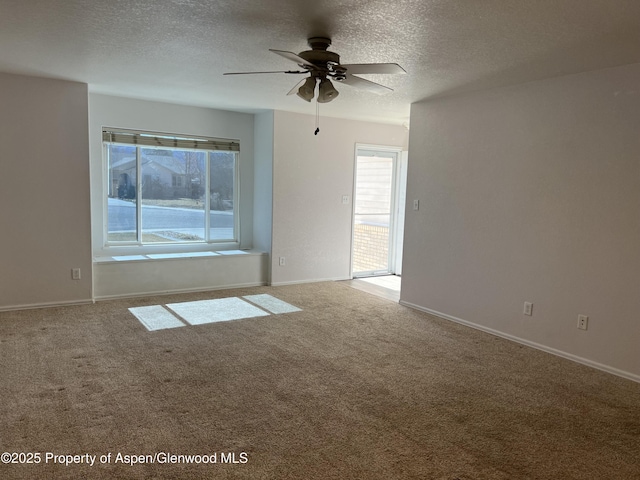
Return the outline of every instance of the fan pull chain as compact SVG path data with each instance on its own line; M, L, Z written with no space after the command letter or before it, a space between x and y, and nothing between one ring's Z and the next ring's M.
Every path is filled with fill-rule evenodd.
M319 132L320 131L319 126L319 102L316 101L316 129L314 133L314 135L317 135Z

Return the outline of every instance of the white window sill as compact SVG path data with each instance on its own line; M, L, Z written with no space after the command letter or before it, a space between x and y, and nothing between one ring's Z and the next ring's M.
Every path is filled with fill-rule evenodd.
M104 256L94 257L93 261L95 264L110 263L136 262L183 259L194 259L244 255L263 255L265 252L254 250L224 250L222 251L190 252L176 253L152 254L124 255Z

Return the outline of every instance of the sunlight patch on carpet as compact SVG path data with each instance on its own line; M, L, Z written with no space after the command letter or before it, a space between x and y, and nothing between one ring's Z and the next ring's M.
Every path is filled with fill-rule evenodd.
M160 305L155 305L153 306L137 307L129 308L130 312L146 327L148 331L151 331L181 327L186 325Z
M236 297L169 304L166 306L192 325L196 325L249 318L269 315L267 312Z
M251 295L243 296L243 298L274 314L280 314L301 311L299 308L285 302L268 294L259 294L255 295Z
M186 325L198 325L250 318L268 316L272 314L282 314L302 311L301 309L268 294L258 294L256 295L248 295L241 298L236 297L176 303L171 304L129 308L130 312L150 331L182 327Z

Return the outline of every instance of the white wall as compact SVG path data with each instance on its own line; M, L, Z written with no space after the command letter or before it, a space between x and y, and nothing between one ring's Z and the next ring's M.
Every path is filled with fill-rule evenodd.
M89 188L89 158L87 124L87 88L85 84L0 73L0 309L91 301L91 266ZM81 268L81 280L71 280L71 268Z
M273 148L274 114L273 110L255 115L254 122L254 144L255 148L254 175L254 248L266 252L271 252L272 224L273 173Z
M94 94L89 95L89 131L91 162L91 198L92 232L95 256L109 256L126 254L147 253L156 247L141 247L104 248L104 227L106 220L103 204L105 192L101 131L103 126L129 129L235 139L240 140L239 172L241 184L239 193L240 225L240 245L230 245L226 247L248 249L253 247L254 170L254 115L248 114ZM97 263L94 270L96 298L119 295L153 293L160 291L198 290L210 288L223 288L230 285L253 285L267 283L266 271L260 262L254 263L244 261L237 265L243 265L252 271L240 272L232 278L210 273L195 274L187 281L180 280L179 271L193 269L194 259L173 259L168 262L159 262L152 268L142 264L154 261L136 262L132 264L122 263ZM147 281L148 289L141 289L141 283L131 284L131 279L139 278L142 272L151 272L158 278L162 279L162 284ZM157 246L164 251L200 250L208 247L195 244L181 244L169 246ZM238 268L236 264L229 264L229 260L211 259L212 268L221 270Z
M352 203L342 205L342 196L347 194L352 201L355 149L356 143L407 148L408 131L403 127L324 117L320 118L320 133L314 136L315 116L276 111L274 115L273 156L273 227L271 273L271 284L281 284L322 280L348 279L350 272L352 216ZM281 255L285 257L286 266L278 266Z
M407 208L402 289L402 302L446 315L640 381L640 64L637 64L412 105L407 202L420 199L420 211ZM590 316L587 332L576 329L578 313ZM534 302L533 317L522 315L524 301Z
M179 259L174 258L158 260L105 261L94 266L97 273L94 287L97 299L103 299L168 293L200 291L262 285L266 284L268 255L260 252L248 252L241 255L218 255L211 257L199 257Z

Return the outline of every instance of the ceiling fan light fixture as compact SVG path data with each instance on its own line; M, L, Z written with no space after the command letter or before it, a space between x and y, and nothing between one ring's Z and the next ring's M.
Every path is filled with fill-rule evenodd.
M312 98L313 100L316 83L316 78L312 76L307 78L303 85L298 89L297 95L301 98L308 102L310 102Z
M334 87L330 80L325 77L320 79L318 98L317 101L320 103L327 103L331 101L337 97L339 93Z

